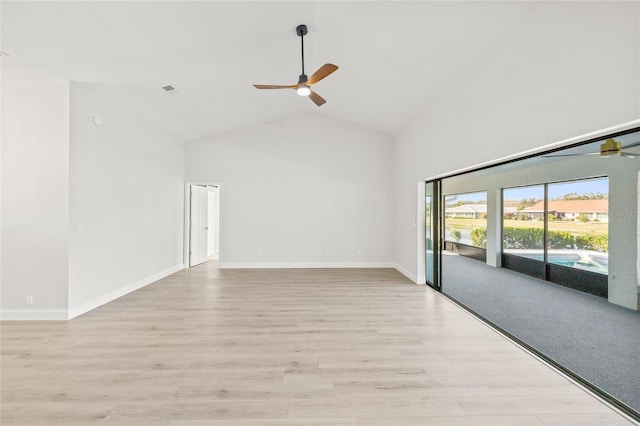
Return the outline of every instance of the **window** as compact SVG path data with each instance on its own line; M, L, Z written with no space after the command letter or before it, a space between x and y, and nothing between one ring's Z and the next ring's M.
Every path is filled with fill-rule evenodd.
M445 210L444 214L445 230L445 241L453 242L486 249L487 204L487 197L486 192L471 193L448 195L444 197L445 201Z
M511 255L520 256L553 264L604 274L608 274L608 177L506 189L503 190L503 253Z
M544 185L513 188L503 190L503 252L509 254L516 255L543 261L544 257Z
M554 264L607 274L608 270L608 178L586 180L556 183L548 185L548 213L547 262Z

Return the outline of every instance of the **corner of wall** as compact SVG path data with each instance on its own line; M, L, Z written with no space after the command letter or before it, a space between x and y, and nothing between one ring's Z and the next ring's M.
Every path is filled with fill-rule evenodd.
M412 281L417 284L423 284L420 279L424 279L424 277L420 277L410 271L401 265L397 263L394 263L393 267L399 272L408 278Z

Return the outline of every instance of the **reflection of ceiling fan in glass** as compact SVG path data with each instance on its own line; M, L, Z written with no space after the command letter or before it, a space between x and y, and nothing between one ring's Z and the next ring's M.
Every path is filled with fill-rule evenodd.
M640 146L640 141L623 146L618 142L611 138L610 138L600 145L600 151L596 152L583 153L565 154L544 155L543 157L549 158L550 157L564 157L579 156L598 155L603 158L608 158L613 156L617 156L629 158L634 158L640 155L623 151L623 149L626 149Z

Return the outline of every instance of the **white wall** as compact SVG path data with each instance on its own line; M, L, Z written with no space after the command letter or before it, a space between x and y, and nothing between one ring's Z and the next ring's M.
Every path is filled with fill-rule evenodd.
M222 267L325 266L386 266L392 259L392 165L393 145L390 137L317 114L308 114L186 144L186 164L187 182L220 182L220 262Z
M86 83L71 83L70 203L69 237L70 241L69 284L70 315L74 316L149 283L182 267L182 240L184 161L182 144L162 132L160 127L147 121L127 103L127 98L108 87ZM97 126L91 121L94 115L101 116L102 124Z
M640 81L639 4L635 2L538 2L516 23L506 37L487 49L488 54L479 62L470 64L466 79L460 80L458 85L447 90L441 98L430 100L429 107L416 116L396 138L395 156L396 220L396 261L405 269L423 279L423 221L415 219L423 217L422 202L416 189L419 182L426 178L516 153L638 118L640 101Z
M66 318L68 299L68 254L69 108L69 85L58 85L45 88L2 96L2 255L1 280L2 318L62 319ZM33 305L26 306L26 295L33 295Z

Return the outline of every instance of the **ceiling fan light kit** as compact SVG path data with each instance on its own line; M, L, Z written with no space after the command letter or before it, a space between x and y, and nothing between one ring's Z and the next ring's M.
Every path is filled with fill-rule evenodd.
M297 90L297 94L301 96L308 96L311 92L311 88L310 90L309 86L303 85L301 86L300 86L295 90Z
M336 65L328 63L323 65L314 73L309 77L305 74L304 65L304 37L308 32L307 26L303 24L296 26L296 33L301 39L301 46L302 72L298 79L298 83L294 85L253 85L258 89L295 89L298 95L303 96L308 96L318 107L326 103L326 100L312 90L311 87L338 69Z

